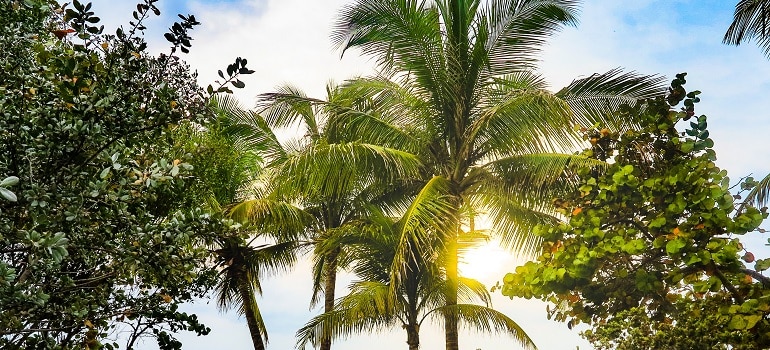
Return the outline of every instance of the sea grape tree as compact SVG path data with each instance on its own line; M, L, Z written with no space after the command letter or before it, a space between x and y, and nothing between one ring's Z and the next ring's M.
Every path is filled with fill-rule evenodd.
M543 240L540 256L505 276L501 289L503 294L513 297L538 298L550 302L549 315L573 325L577 323L589 323L594 329L584 333L598 345L609 342L615 346L632 344L636 332L647 325L646 334L652 336L673 325L685 326L695 321L703 334L709 334L708 343L692 346L714 348L752 344L763 349L770 344L770 279L762 274L770 265L770 259L757 259L742 241L746 235L764 233L760 226L767 215L767 208L755 208L740 201L740 196L733 193L726 171L717 167L713 141L709 136L706 116L695 116L694 106L699 100L699 91L685 92L685 73L673 80L667 96L651 100L642 106L625 108L622 113L629 116L643 116L644 128L619 134L606 129L582 129L592 145L582 153L608 162L606 169L598 167L580 170L580 188L567 197L555 199L553 205L563 214L564 222L539 226L535 231ZM650 320L644 324L620 324L629 315ZM680 133L676 127L687 124L687 129ZM752 183L743 183L743 189L750 189ZM691 307L703 304L709 308ZM606 331L614 325L615 332Z

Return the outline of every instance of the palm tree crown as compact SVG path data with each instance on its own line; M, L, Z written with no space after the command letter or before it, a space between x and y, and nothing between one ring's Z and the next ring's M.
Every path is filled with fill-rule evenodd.
M598 165L585 157L554 153L574 146L577 139L572 127L577 123L622 125L610 114L616 105L652 96L662 91L660 78L627 74L616 70L577 81L555 94L548 92L542 78L533 72L540 49L548 38L563 27L575 24L579 1L563 0L438 0L434 1L390 0L376 1L358 0L341 11L332 40L344 51L355 46L376 59L383 76L361 82L358 90L380 98L397 100L388 103L396 117L355 118L353 130L367 130L371 135L358 136L396 144L409 144L425 165L424 182L453 199L453 209L442 216L423 219L441 221L442 248L445 259L444 271L448 284L446 296L445 325L448 349L457 349L457 314L449 311L457 302L458 277L457 266L457 240L462 227L458 213L464 206L482 207L505 242L521 251L532 250L535 244L529 228L536 223L554 219L549 205L556 192L567 187L570 166ZM396 255L391 272L403 271L409 260L409 255ZM429 250L432 240L410 242Z
M333 311L315 317L297 332L298 348L304 348L307 342L314 343L325 337L346 337L356 333L380 330L386 327L401 326L406 332L409 349L419 349L419 332L424 321L445 311L445 290L447 285L436 262L419 257L419 252L414 251L415 256L397 281L391 279L392 261L396 253L404 226L408 224L408 216L394 222L374 208L369 217L369 225L357 235L339 237L346 242L334 242L330 246L344 244L349 247L349 258L352 270L359 279L349 285L350 293L337 300ZM461 320L480 330L511 334L525 348L534 348L532 341L514 321L491 308L490 296L484 285L472 279L460 278L458 296L462 303L452 307ZM473 304L480 301L483 305Z
M240 140L262 145L266 165L266 175L262 182L268 183L271 199L294 203L313 219L307 227L308 240L314 251L314 280L311 304L315 304L323 293L324 312L332 311L335 295L337 270L346 263L346 251L344 246L336 245L326 250L330 242L338 242L339 238L355 234L367 206L387 199L387 185L397 179L417 174L421 165L414 155L404 151L349 138L335 127L342 108L346 111L355 111L358 106L341 87L331 84L327 87L328 101L309 99L302 91L290 86L280 87L277 92L262 95L261 100L266 108L263 113L264 118L242 119L239 124ZM279 141L270 128L300 127L300 139ZM321 349L330 349L331 337L321 338ZM238 206L246 211L257 202L247 201Z

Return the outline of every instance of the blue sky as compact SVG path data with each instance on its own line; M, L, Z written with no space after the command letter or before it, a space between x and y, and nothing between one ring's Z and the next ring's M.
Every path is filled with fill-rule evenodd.
M545 49L540 70L555 91L577 78L620 67L646 74L660 74L670 78L680 72L688 72L686 88L702 90L702 102L696 106L696 113L708 115L711 136L715 140L719 166L727 169L734 180L751 173L758 177L770 172L770 147L767 140L770 132L770 99L765 97L770 88L770 61L751 43L738 47L721 45L722 37L731 20L736 0L586 0L583 6L580 26L568 28L553 38ZM203 25L193 31L194 42L190 54L184 57L200 74L201 84L206 85L216 79L216 72L241 55L256 72L245 80L247 88L236 93L244 106L253 106L255 96L284 83L291 83L302 88L312 96L323 97L325 84L330 79L338 81L372 72L372 62L351 52L341 59L332 49L328 37L335 11L350 0L260 0L200 1L160 0L163 17L149 21L151 49L161 53L167 47L161 34L173 21L177 12L194 14ZM303 262L290 274L265 281L265 295L259 300L270 334L269 349L291 349L294 343L293 333L318 310L308 310L310 275L308 264ZM590 349L587 343L563 324L546 320L544 303L510 299L496 296L495 306L519 322L542 349ZM234 312L223 314L204 302L189 307L213 329L212 334L201 339L181 334L186 349L206 349L219 348L246 349L250 347L247 328ZM405 336L401 329L340 341L334 349L349 350L364 348L373 350L405 347ZM94 9L108 28L130 20L134 1L94 0ZM507 337L462 333L462 349L517 349ZM490 276L477 276L491 285L507 271L513 270L517 262L513 257L502 257L489 267ZM422 349L442 348L443 340L438 325L421 329ZM759 247L766 238L758 237L752 240ZM154 349L153 343L147 343L141 349ZM758 256L770 256L766 248Z

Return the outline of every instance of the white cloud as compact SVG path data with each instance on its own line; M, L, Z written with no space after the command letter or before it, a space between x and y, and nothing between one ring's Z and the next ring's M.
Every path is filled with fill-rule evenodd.
M330 79L341 81L354 75L362 75L371 72L371 66L366 64L366 60L349 54L343 60L339 60L339 52L332 51L329 35L334 14L345 2L340 0L328 1L274 0L261 7L264 12L255 17L248 11L238 11L230 6L221 12L217 6L198 3L192 7L203 25L195 33L195 45L191 54L186 59L199 70L201 81L206 82L216 80L216 70L229 64L236 57L243 57L249 60L248 66L257 72L243 79L247 84L247 88L237 93L246 107L254 104L256 94L272 91L276 86L287 83L303 88L312 96L324 96L326 82Z

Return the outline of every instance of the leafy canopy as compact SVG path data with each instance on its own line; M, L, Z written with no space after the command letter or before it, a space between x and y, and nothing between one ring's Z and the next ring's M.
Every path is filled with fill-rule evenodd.
M141 34L144 20L159 13L154 0L139 3L130 27L106 35L90 5L74 1L71 7L61 7L55 0L4 1L0 7L0 24L5 28L0 43L0 159L0 267L0 347L13 349L117 347L105 340L124 329L127 349L144 334L155 338L163 350L182 346L171 333L186 330L205 335L209 330L194 317L178 310L181 303L203 295L213 283L214 272L206 264L209 254L206 247L219 233L229 231L229 224L209 214L195 203L192 167L184 141L193 125L204 125L209 115L208 96L195 82L195 74L173 53L190 48L188 32L198 23L193 16L181 16L167 37L172 44L171 55L149 56ZM211 91L221 91L226 83L235 82L238 74L248 74L244 60L238 60L224 83Z
M766 318L770 310L770 279L759 273L770 267L770 260L757 260L753 270L744 264L755 262L754 254L745 251L740 237L757 229L767 215L767 208L759 209L739 203L731 193L727 172L713 164L716 159L705 116L695 117L694 104L698 102L699 91L685 92L685 73L673 80L667 96L651 100L642 106L624 109L624 115L642 115L645 123L643 129L618 135L607 130L586 130L586 137L593 144L583 154L612 162L605 172L598 168L581 170L579 189L570 195L554 200L554 205L564 216L565 222L540 226L534 231L544 240L539 257L505 276L501 290L504 295L543 299L557 306L548 314L571 325L582 322L591 324L596 330L587 333L590 339L598 333L620 343L633 340L626 333L605 331L611 326L638 327L622 321L625 316L642 314L650 323L661 323L654 329L666 333L665 325L697 323L697 327L707 327L709 333L725 337L711 337L709 348L740 344L750 332L749 343L763 348L768 345L770 325ZM709 303L708 317L697 317L699 303ZM687 122L690 127L681 134L676 127ZM684 105L679 111L672 109L680 103ZM725 325L730 331L720 330Z

